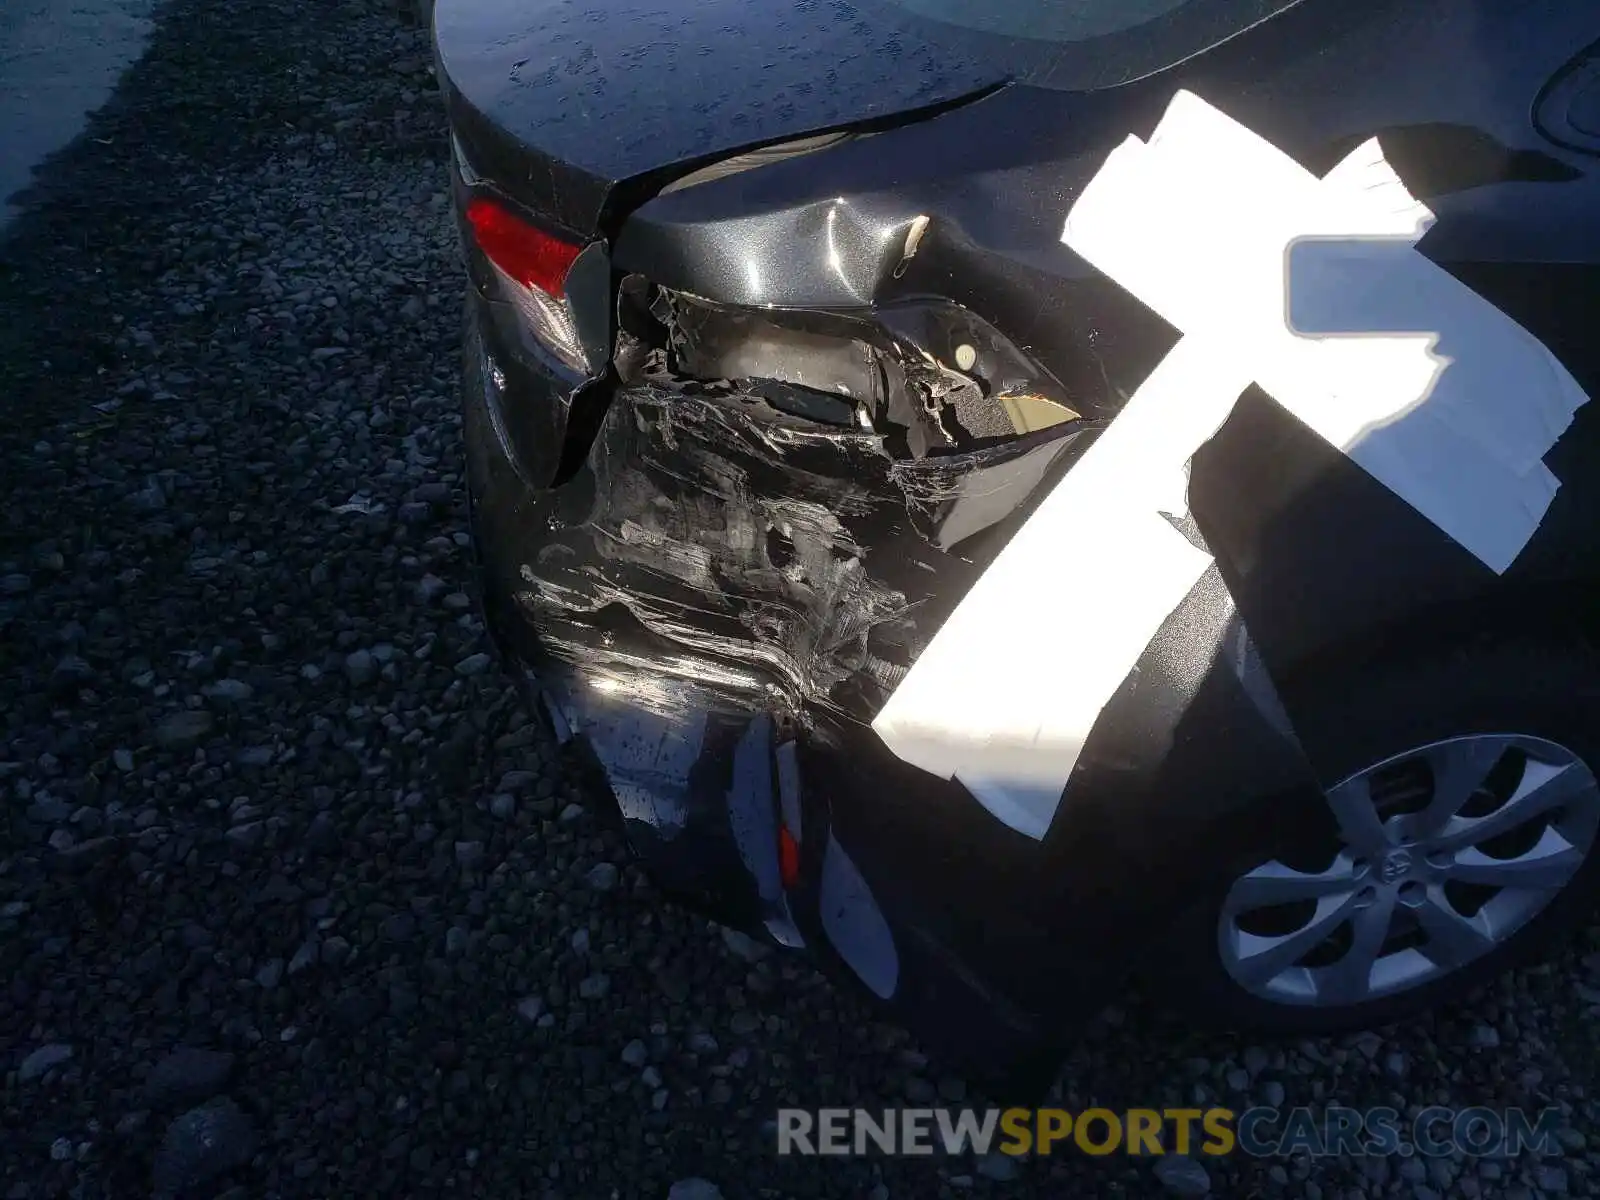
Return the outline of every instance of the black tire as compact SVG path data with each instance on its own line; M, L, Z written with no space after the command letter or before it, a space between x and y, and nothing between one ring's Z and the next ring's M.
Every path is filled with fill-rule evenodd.
M1322 676L1296 689L1299 734L1326 781L1330 784L1427 743L1475 733L1513 733L1545 739L1569 749L1600 775L1600 658L1577 636L1548 644L1483 640ZM1231 978L1223 964L1217 934L1224 898L1237 875L1280 852L1276 849L1228 871L1176 921L1150 980L1184 1021L1266 1036L1311 1036L1379 1026L1410 1019L1446 1000L1459 1000L1506 969L1534 957L1592 913L1600 893L1600 842L1599 838L1575 876L1547 906L1493 950L1454 971L1407 990L1344 1007L1279 1004L1253 994Z

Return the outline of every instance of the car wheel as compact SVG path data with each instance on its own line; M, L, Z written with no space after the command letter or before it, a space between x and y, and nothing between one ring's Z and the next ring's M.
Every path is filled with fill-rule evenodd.
M1234 864L1178 924L1163 962L1185 1013L1209 1024L1280 1034L1324 1033L1396 1022L1464 992L1530 954L1590 911L1600 880L1600 783L1600 670L1585 650L1481 645L1316 682L1301 694L1322 697L1300 728L1309 752L1337 782L1323 793L1322 810L1293 825L1275 846Z

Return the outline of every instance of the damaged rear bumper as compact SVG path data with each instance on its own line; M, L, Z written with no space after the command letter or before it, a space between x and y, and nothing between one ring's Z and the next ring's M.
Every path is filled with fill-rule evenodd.
M1058 1050L1171 915L1194 876L1193 838L1243 795L1235 771L1208 761L1194 782L1227 800L1154 814L1175 793L1169 770L1194 770L1209 735L1225 737L1255 776L1271 779L1278 746L1234 673L1222 678L1192 654L1157 653L1114 736L1088 750L1051 836L1037 842L998 822L962 787L896 759L869 724L944 619L1038 500L1093 440L1087 421L962 454L897 459L874 433L807 427L749 397L655 384L620 387L607 397L586 457L552 488L533 487L518 463L512 406L564 401L573 383L499 345L486 300L472 297L464 372L465 428L486 614L505 655L537 688L559 735L577 741L600 767L633 845L664 889L725 923L811 953L825 968L864 987L921 1036L983 1078L1034 1091L1052 1076ZM1040 638L1093 636L1072 628L1070 597L1019 597L1016 620L1037 623ZM1221 645L1233 617L1225 588L1185 615L1185 637L1209 627ZM1195 716L1176 749L1174 725Z
M1001 828L974 842L958 830L982 815L956 785L931 778L895 758L867 727L872 715L982 564L938 549L1019 517L1019 503L1080 451L1076 434L1057 435L1018 451L892 463L872 436L760 424L741 415L737 398L696 396L649 386L616 392L585 463L567 482L544 490L525 483L500 405L550 397L570 382L485 347L485 321L470 320L464 377L465 429L486 618L503 656L533 687L558 737L576 742L600 768L633 847L664 891L722 922L797 949L891 1005L905 1022L992 1077L1018 1082L1037 1069L1052 1024L1102 995L1092 964L1079 964L1071 992L1056 991L1047 1021L1004 993L984 960L1028 953L1018 942L1044 942L1044 931L1012 919L1009 935L983 936L988 912L1024 912L1002 850L980 843L1016 836ZM929 905L927 887L968 896L958 905ZM783 863L783 841L792 839L793 863Z

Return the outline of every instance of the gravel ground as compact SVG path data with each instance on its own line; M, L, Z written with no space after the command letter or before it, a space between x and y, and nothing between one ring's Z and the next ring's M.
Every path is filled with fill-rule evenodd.
M1568 1154L1552 1161L1410 1160L1228 1161L1180 1171L1120 1158L1035 1162L776 1160L768 1124L777 1106L985 1101L808 969L661 906L616 839L584 809L581 777L526 720L514 691L490 664L473 606L455 400L460 290L440 161L443 144L424 42L381 1L173 0L148 54L84 138L49 167L38 205L0 250L0 481L6 500L0 572L0 1197L201 1194L316 1196L423 1192L564 1197L867 1197L1123 1195L1521 1197L1600 1193L1596 1100L1600 937L1576 938L1552 966L1523 973L1430 1022L1350 1039L1265 1048L1181 1031L1135 1002L1102 1016L1065 1071L1059 1095L1070 1106L1275 1102L1561 1106Z

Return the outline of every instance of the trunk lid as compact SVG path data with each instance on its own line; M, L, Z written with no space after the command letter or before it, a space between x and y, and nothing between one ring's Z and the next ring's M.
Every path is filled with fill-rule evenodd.
M886 120L955 102L1005 82L1004 67L944 43L934 44L888 7L859 7L843 0L474 0L442 0L436 9L434 35L442 85L458 142L476 172L508 189L516 199L564 230L584 238L607 233L608 218L680 174L732 153L826 130Z

